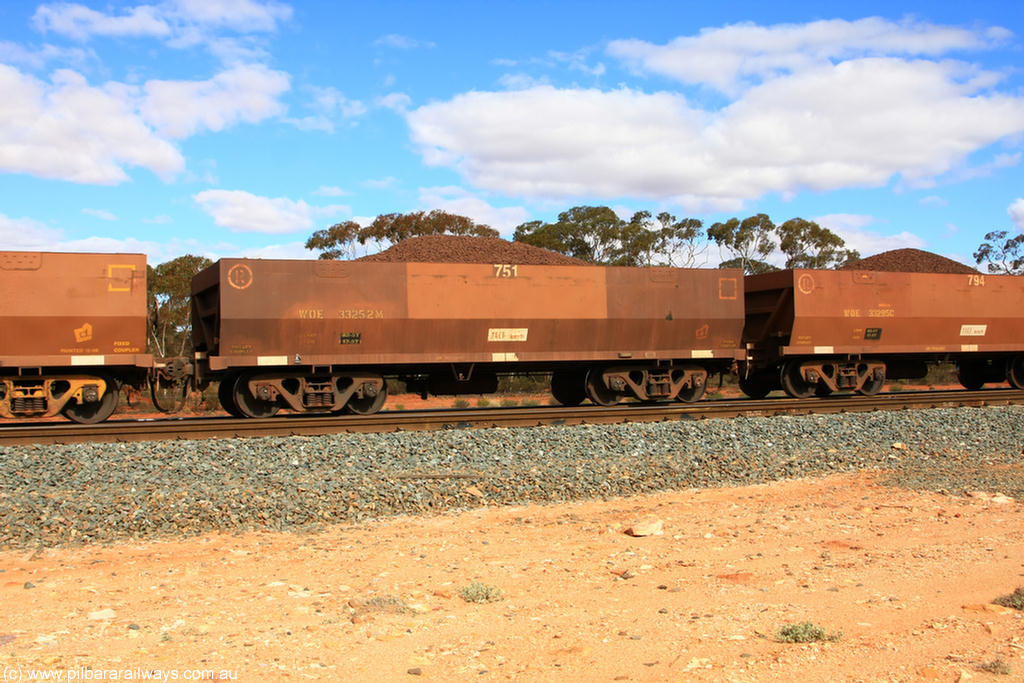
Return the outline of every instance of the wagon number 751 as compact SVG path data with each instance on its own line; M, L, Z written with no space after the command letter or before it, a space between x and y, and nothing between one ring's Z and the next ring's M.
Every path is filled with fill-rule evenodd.
M494 276L497 278L514 278L518 276L518 266L509 264L493 264L494 272Z

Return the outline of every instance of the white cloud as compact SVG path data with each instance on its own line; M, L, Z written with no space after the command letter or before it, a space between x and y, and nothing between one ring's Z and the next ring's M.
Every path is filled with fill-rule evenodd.
M1024 231L1024 198L1018 198L1008 207L1007 212L1018 230Z
M81 74L67 69L54 71L48 84L7 65L0 65L0 150L0 170L92 184L117 184L128 179L125 167L144 167L168 181L186 168L183 155L168 138L183 138L204 130L218 131L241 122L253 123L283 112L284 108L277 98L289 88L289 76L261 65L241 65L224 71L205 81L149 81L139 87L111 81L100 86L89 85Z
M74 71L62 70L54 72L50 83L43 82L0 63L0 91L5 95L0 100L0 170L95 184L115 184L126 180L125 166L145 167L167 180L184 169L184 158L172 144L156 135L138 115L134 108L134 90L128 86L111 82L100 88L88 85L83 77Z
M351 193L337 186L321 186L311 194L319 196L336 197L352 195Z
M878 58L866 58L825 65L768 80L722 109L706 110L694 106L681 93L566 89L543 86L510 92L471 92L412 110L407 116L413 138L427 164L453 166L475 187L512 195L556 199L576 196L633 197L674 201L694 210L736 210L746 201L774 192L787 196L804 189L826 191L840 188L882 186L896 176L911 184L923 183L964 163L969 155L998 140L1024 132L1024 97L986 91L992 76L957 63Z
M80 63L97 57L92 51L79 48L67 48L46 44L39 48L32 49L10 41L0 41L0 62L8 64L21 64L34 69L41 69L50 61L60 60L66 63Z
M246 248L231 255L244 258L279 259L314 259L318 258L318 253L306 249L304 242L290 242L292 243L277 244Z
M411 98L406 94L398 92L394 92L381 97L377 98L376 103L380 106L401 113L405 113L411 105Z
M149 224L162 225L166 225L170 224L174 222L173 218L167 215L161 214L151 218L143 219L143 222Z
M418 40L410 37L398 34L388 34L374 41L374 45L391 48L402 49L432 48L436 45L431 42Z
M108 210L84 208L80 211L84 214L98 218L105 221L114 221L118 220L117 216Z
M184 138L203 130L219 131L239 122L253 123L283 113L284 107L277 98L290 88L290 79L287 73L272 70L263 65L253 64L235 66L204 81L148 81L143 87L145 93L140 108L141 116L163 134L175 138Z
M33 18L33 22L38 31L59 33L78 40L86 40L92 36L130 36L137 37L146 36L165 37L171 33L171 27L160 15L157 7L146 5L128 9L125 13L118 16L107 15L76 3L55 3L38 6Z
M763 80L851 58L880 55L921 56L937 56L953 50L981 49L1001 43L1010 36L1009 31L997 27L975 30L936 25L913 20L897 22L876 17L857 20L824 20L801 24L786 24L765 27L747 23L702 30L699 35L679 37L662 46L639 40L617 40L609 43L608 52L642 71L668 76L684 83L706 85L727 93L736 93L744 87Z
M314 229L317 217L327 217L341 213L350 213L350 207L339 205L320 207L312 206L301 200L296 201L286 198L269 198L243 191L207 190L193 196L194 201L207 213L213 217L216 224L237 232L254 232L275 234Z
M920 249L926 247L926 241L917 235L904 231L891 236L864 229L874 223L875 217L855 214L831 214L817 217L812 220L844 238L846 248L856 250L864 257L899 248L915 248Z
M22 250L55 250L62 237L62 231L52 228L41 222L30 218L12 218L0 213L0 244L4 245L3 249Z
M428 210L439 209L471 218L477 223L487 225L497 230L504 236L509 237L518 225L528 220L530 213L523 207L494 207L484 200L459 187L448 186L420 188L418 201Z
M106 14L76 3L52 3L39 6L32 19L36 30L61 34L83 42L95 36L110 37L146 37L188 39L199 31L215 28L244 33L274 31L279 23L292 18L291 6L272 1L262 2L251 0L170 0L154 5L141 5L126 9L118 14Z
M363 186L370 189L381 190L388 189L394 187L398 181L394 176L390 176L380 179L369 179L362 182Z
M311 94L311 101L307 106L315 113L309 116L298 118L289 118L283 119L301 130L320 130L330 133L335 132L335 124L341 121L350 121L367 113L367 108L361 101L348 99L342 92L335 88L311 86L307 88Z
M925 206L944 207L948 205L948 201L941 197L936 195L930 195L919 200L919 205Z

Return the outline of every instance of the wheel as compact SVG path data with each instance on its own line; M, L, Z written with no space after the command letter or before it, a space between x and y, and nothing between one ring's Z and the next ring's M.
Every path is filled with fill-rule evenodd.
M1018 389L1024 389L1024 355L1019 355L1010 359L1007 363L1007 368L1006 372L1007 380L1012 386Z
M775 387L771 374L763 371L755 371L745 377L739 377L739 386L742 392L751 398L758 399L764 399Z
M675 397L677 401L684 402L695 402L701 399L705 393L706 389L706 381L699 384L694 383L690 386L684 386Z
M112 415L118 405L119 397L119 391L116 383L111 377L101 377L106 383L106 391L98 401L81 403L73 400L66 404L62 411L67 418L74 422L82 424L94 424L104 421Z
M379 412L385 403L387 398L387 383L383 383L375 396L364 395L363 399L354 395L350 398L345 407L348 412L356 414L365 415L373 414Z
M218 400L222 408L230 415L237 418L242 418L247 416L240 412L234 401L234 389L235 383L238 377L238 373L229 373L221 378L218 390Z
M183 408L189 384L185 381L172 381L158 375L150 383L150 392L155 407L159 410L166 413L175 413Z
M984 365L976 362L964 361L958 364L958 377L959 381L964 388L970 390L979 390L984 386L986 378Z
M248 388L248 383L252 376L246 373L239 376L234 382L232 396L235 406L241 417L258 418L266 418L274 416L279 411L279 406L274 402L260 399L252 395Z
M567 406L578 406L587 396L585 375L581 373L565 371L557 371L552 374L551 385L551 394L558 403Z
M800 370L800 361L792 361L783 366L780 376L781 385L786 394L794 398L808 398L814 394L814 385L810 384L804 379Z
M825 397L830 396L833 392L831 388L826 384L820 381L814 386L814 395L818 397Z
M615 391L606 386L602 379L602 371L595 369L588 372L586 382L586 392L587 396L593 403L603 406L613 406L617 404L621 401L623 394Z
M882 388L885 382L884 368L876 373L878 374L873 373L871 378L867 379L858 391L859 394L868 396L878 394Z

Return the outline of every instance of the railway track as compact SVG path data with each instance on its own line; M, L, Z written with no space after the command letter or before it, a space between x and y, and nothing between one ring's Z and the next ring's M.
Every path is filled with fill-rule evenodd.
M610 408L589 405L576 407L542 406L507 408L443 409L379 413L370 416L352 415L333 417L283 416L263 420L220 417L113 420L93 425L66 423L13 423L0 426L0 445L53 444L88 442L116 442L330 434L342 432L372 432L578 424L644 422L796 414L859 412L965 406L976 407L1024 403L1024 391L1012 389L990 389L979 391L962 390L888 393L869 397L840 395L825 398L799 399L784 398L707 400L693 403L624 404Z

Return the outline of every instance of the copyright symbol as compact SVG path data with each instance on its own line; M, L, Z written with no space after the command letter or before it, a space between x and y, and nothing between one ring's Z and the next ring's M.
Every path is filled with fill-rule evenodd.
M3 676L4 681L20 681L22 677L21 671L18 669L9 668L5 668Z

